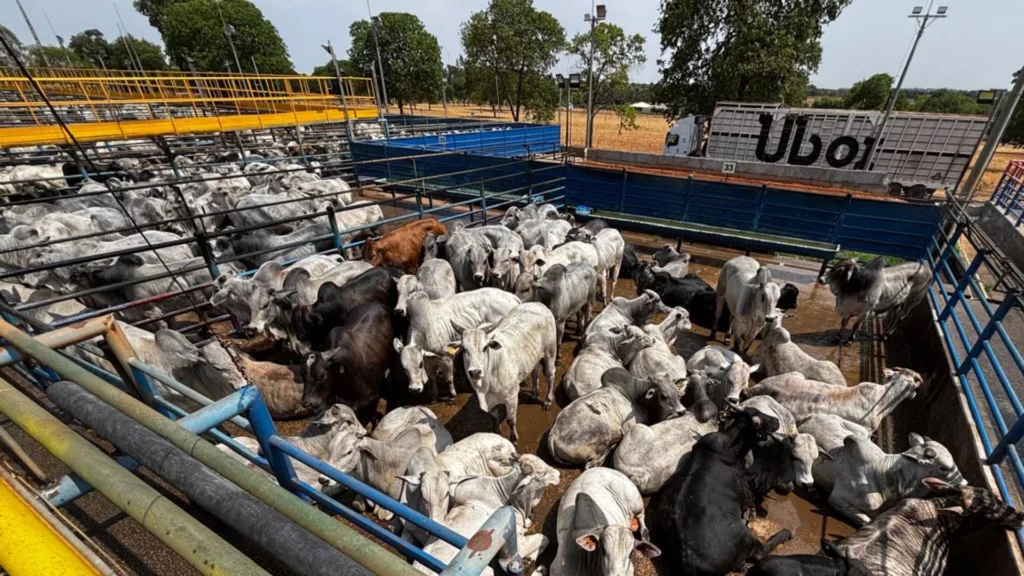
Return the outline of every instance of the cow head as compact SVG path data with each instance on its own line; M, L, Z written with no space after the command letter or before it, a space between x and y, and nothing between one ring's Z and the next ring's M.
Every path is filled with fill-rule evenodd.
M504 226L514 231L519 222L521 209L517 206L513 206L508 208L500 223Z
M883 369L883 375L884 379L881 384L889 387L892 402L898 403L906 399L913 399L916 395L917 390L923 385L923 380L919 373L905 368L894 367Z
M624 328L617 327L613 327L608 330L615 335L614 344L615 355L621 359L624 364L628 365L641 350L651 347L657 344L657 339L653 336L637 326L633 325L629 325Z
M658 293L647 288L639 298L641 300L639 309L633 320L635 324L644 324L653 316L658 313L669 313L672 309L663 304Z
M682 255L677 251L673 245L669 244L665 244L652 254L653 261L657 263L659 267L663 267L668 263L674 260L678 256ZM689 261L689 255L684 255L687 257L687 261Z
M572 228L566 235L566 242L575 241L590 243L593 239L594 235L590 229L584 228Z
M467 251L467 256L473 281L479 286L484 286L488 280L490 273L490 265L491 248L478 244L472 244Z
M518 275L513 283L512 292L523 302L535 301L534 296L537 291L537 285L531 271L523 271Z
M708 387L714 384L713 379L700 370L689 373L686 385L684 400L699 423L710 422L718 417L718 406L708 398Z
M619 524L610 524L604 512L588 493L582 492L576 498L574 515L575 525L590 527L574 531L572 536L577 546L589 554L600 554L600 574L617 575L627 575L635 573L631 555L634 549L651 558L659 556L661 552L657 547L645 540L637 540L633 533L635 524L638 530L641 524L636 518L631 522L631 526L623 526Z
M443 523L450 507L451 493L451 481L450 474L447 470L433 469L418 475L407 474L398 477L407 483L409 489L419 493L423 510L428 517L438 523ZM425 448L421 450L429 450Z
M812 471L812 467L819 454L819 449L813 435L800 433L792 436L786 436L785 441L792 464L794 480L797 486L806 489L812 488L814 482Z
M540 270L546 265L546 251L542 245L534 245L530 249L520 251L519 262L521 269L525 272L530 272L535 279L540 278L541 274Z
M306 355L301 365L302 376L304 384L302 398L302 406L306 409L316 409L322 406L328 401L331 394L332 382L332 373L344 374L344 366L336 360L333 351L328 353L316 352L311 352Z
M438 355L424 349L415 343L403 344L399 338L394 338L393 345L399 356L401 365L406 374L409 381L409 391L416 393L421 393L429 380L428 362L438 357Z
M771 275L769 269L762 267L757 271L750 287L753 291L749 295L745 306L741 306L740 315L750 314L758 318L763 318L766 322L774 319L777 313L777 306L781 293L780 287L775 283L771 281Z
M950 452L940 443L915 433L909 433L910 448L902 453L901 457L913 462L917 477L933 477L956 486L963 486L967 484L960 472Z
M480 394L487 391L485 380L490 365L489 358L490 354L502 354L503 344L485 331L485 328L473 328L464 331L462 337L463 360L467 376L474 390Z
M658 329L665 338L666 343L672 346L683 331L692 329L689 312L685 309L681 307L674 307L657 327Z
M941 514L954 515L982 520L986 524L992 524L1008 530L1018 530L1024 527L1024 513L1018 511L1002 502L990 491L984 488L965 486L954 486L937 478L926 478L921 482L933 495L937 496L934 501L941 506L937 510Z
M778 309L786 311L796 309L798 305L799 289L798 287L791 283L787 283L780 289L780 296L777 305Z
M646 381L641 404L650 417L651 424L671 419L683 414L685 410L681 403L679 388L670 380L662 378L655 378Z
M249 384L234 363L230 355L217 340L212 340L200 349L193 344L184 336L176 331L165 329L154 333L155 341L165 360L173 366L171 372L174 377L212 400L218 400Z
M636 287L636 292L638 296L643 294L645 290L650 289L654 284L654 275L651 269L653 265L651 261L641 260L637 262L632 274Z
M415 275L406 274L397 279L397 283L398 299L394 311L401 316L407 316L407 301L411 295L419 291L423 291L423 286Z

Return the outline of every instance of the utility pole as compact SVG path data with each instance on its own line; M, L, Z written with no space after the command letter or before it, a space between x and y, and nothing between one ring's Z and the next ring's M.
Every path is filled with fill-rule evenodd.
M499 87L497 69L495 69L495 73L494 78L495 81L496 105L494 109L494 118L498 118L498 112L501 108Z
M230 49L233 55L238 73L242 73L243 72L238 55L233 42L234 27L227 23L222 12L219 0L215 0L215 2L222 25L224 33L228 41Z
M926 28L937 19L946 18L948 6L940 6L934 15L931 11L934 0L930 0L927 11L920 6L914 7L909 17L917 20L918 31L898 81L890 97L885 111L876 134L875 144L870 152L869 160L865 165L869 171L872 163L877 156L881 147L883 133L897 100L898 96L919 42Z
M380 100L378 96L378 86L377 79L376 64L371 61L370 66L372 81L372 91L376 107L378 120L382 118Z
M595 13L593 0L591 13L585 15L584 20L590 23L589 53L588 64L588 101L587 110L585 147L589 149L593 144L593 79L593 68L595 37L595 30L598 22L606 19L606 9L605 5L597 5Z
M442 101L444 112L444 116L447 120L448 114L446 92L448 80L447 67L442 61L442 70L441 74L442 78Z
M37 47L40 49L40 53L46 66L50 68L50 64L46 56L42 45L37 33L28 16L20 0L15 0L22 15L33 38Z
M125 46L128 51L130 60L133 57L138 70L142 73L143 67L137 51L134 46L134 43L125 23L124 22L115 2L113 6L117 15L122 33L122 38L125 39Z
M1005 104L1001 106L998 115L994 121L982 152L963 185L956 195L968 202L973 198L975 189L992 158L1000 142L1024 90L1024 67L1016 75L1016 80L1010 93L1005 96Z
M346 119L347 138L351 145L352 140L352 135L353 129L344 84L338 63L331 43L329 40L327 45L322 45L323 49L328 52L331 57L335 71Z
M386 83L379 44L377 27L382 26L382 22L380 18L373 15L370 5L370 0L367 0L367 7L370 18L370 23L374 41L378 65L378 69L380 74L380 83L385 110L385 114L390 114L389 102L386 89Z

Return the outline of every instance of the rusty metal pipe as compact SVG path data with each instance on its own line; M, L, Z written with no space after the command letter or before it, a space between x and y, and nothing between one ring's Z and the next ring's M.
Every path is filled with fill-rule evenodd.
M0 428L0 440L22 463L41 483L45 484L49 482L48 476L5 429Z

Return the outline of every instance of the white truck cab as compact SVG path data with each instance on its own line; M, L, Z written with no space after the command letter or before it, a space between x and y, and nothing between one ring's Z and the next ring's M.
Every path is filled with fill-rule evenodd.
M664 155L681 156L688 156L699 155L703 140L704 116L688 116L679 119L671 125L666 136Z

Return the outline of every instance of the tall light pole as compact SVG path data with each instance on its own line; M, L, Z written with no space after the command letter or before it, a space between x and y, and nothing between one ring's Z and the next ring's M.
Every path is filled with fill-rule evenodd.
M947 6L939 6L935 14L931 12L934 0L930 0L927 11L920 6L914 7L909 17L917 20L918 31L898 81L890 97L884 114L877 131L875 143L870 153L869 161L865 165L867 169L871 170L871 163L878 154L881 145L883 133L898 98L899 93L919 42L926 28L937 19L945 18L948 8Z
M374 16L370 4L370 0L367 0L367 7L370 18L370 23L374 41L378 65L378 69L380 76L380 83L385 110L386 115L390 113L389 103L386 88L386 83L379 44L377 27L382 25L382 21L378 16Z
M331 57L337 80L339 85L339 89L345 114L347 133L347 139L351 145L352 139L352 135L353 129L348 104L347 97L342 77L332 44L329 40L327 45L322 45L322 47Z
M593 0L591 13L585 15L584 20L590 23L590 35L588 65L588 99L586 125L586 133L585 148L591 148L593 143L593 84L593 69L595 34L595 30L598 22L606 20L606 9L605 5L597 5L595 14Z
M1015 83L1010 93L1004 96L1004 101L995 105L999 107L999 111L993 123L982 152L963 185L956 195L966 202L970 201L974 194L974 190L983 175L997 148L1024 90L1024 67L1016 74Z
M233 35L235 31L234 27L226 22L220 4L219 0L215 0L215 2L222 25L224 33L229 44L230 49L233 55L238 73L242 73L243 72L238 55L233 42Z
M15 0L22 15L39 50L45 65L49 67L50 65L38 35L27 14L20 0Z

